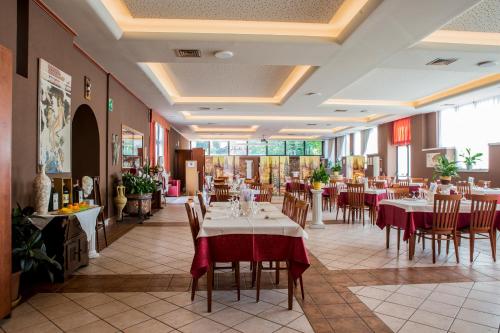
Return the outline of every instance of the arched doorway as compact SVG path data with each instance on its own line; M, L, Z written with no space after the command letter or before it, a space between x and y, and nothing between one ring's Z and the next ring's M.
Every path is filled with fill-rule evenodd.
M71 155L72 163L72 176L74 180L79 179L79 180L84 176L91 176L89 177L99 176L100 164L100 155L99 134L98 125L93 110L87 104L82 104L77 109L73 118L72 125L72 151Z

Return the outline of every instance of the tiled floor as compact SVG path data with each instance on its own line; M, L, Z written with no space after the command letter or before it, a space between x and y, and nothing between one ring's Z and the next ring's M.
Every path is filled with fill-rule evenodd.
M243 291L240 302L236 302L236 293L232 291L214 291L213 313L207 313L204 293L200 292L192 303L188 292L145 292L93 293L39 293L15 309L10 320L0 321L0 328L6 332L130 332L208 332L274 332L285 333L300 332L309 333L313 331L300 306L296 304L293 311L288 311L286 290L263 290L260 303L255 303L255 291Z
M387 285L349 287L357 297L395 332L454 332L458 333L477 332L498 332L500 327L500 281L492 282L474 282L427 284Z

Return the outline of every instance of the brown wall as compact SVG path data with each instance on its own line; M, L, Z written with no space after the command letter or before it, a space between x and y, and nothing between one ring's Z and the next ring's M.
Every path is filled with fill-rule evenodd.
M28 79L14 73L13 118L13 156L12 160L13 182L12 187L13 201L25 205L33 203L32 184L36 172L37 156L37 113L38 59L42 58L72 76L72 97L71 104L72 116L81 104L87 104L93 111L98 123L100 148L99 172L101 177L102 198L107 190L107 182L103 180L109 175L120 174L119 166L111 166L111 133L121 134L121 124L128 124L144 133L146 146L149 141L148 108L111 77L109 87L109 95L114 101L114 110L109 115L109 138L106 137L107 123L107 74L73 45L73 36L37 5L34 1L30 1L29 14L29 42ZM3 0L0 12L0 43L4 43L15 52L16 32L16 0ZM92 90L91 101L84 99L84 76L91 78ZM84 150L72 154L85 154ZM110 171L106 174L107 162ZM108 191L111 198L112 191Z
M432 113L424 114L413 116L411 120L412 144L411 142L411 173L413 177L422 177L432 179L434 169L426 167L426 156L427 152L437 152L440 150L426 151L424 149L438 148L438 114L434 112ZM383 160L383 164L384 172L389 176L395 176L396 170L396 159L395 146L391 145L392 137L392 123L387 123L378 126L379 154ZM495 167L500 161L500 145L489 145L489 171L459 172L460 177L465 180L469 177L473 177L477 180L481 179L492 181L492 186L500 186L500 169Z
M179 149L190 149L190 142L184 137L176 130L172 126L169 131L168 138L169 151L170 155L168 158L170 159L170 170L171 175L175 175L177 171L175 168L175 151Z

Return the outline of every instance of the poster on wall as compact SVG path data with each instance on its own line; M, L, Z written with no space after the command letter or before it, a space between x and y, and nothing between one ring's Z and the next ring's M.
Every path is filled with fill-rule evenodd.
M426 167L429 168L434 168L435 164L436 165L438 157L439 155L440 157L441 153L427 153L426 156Z
M38 163L45 165L46 173L67 173L71 172L71 77L54 66L42 59L39 59L38 111Z
M119 158L120 148L120 144L119 139L117 134L112 134L112 149L113 147L112 156L112 165L117 165Z

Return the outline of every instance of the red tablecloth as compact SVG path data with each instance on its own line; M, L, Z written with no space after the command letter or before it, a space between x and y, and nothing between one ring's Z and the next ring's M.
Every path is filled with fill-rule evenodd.
M404 230L403 240L408 240L415 232L417 228L432 228L432 212L407 212L402 208L392 205L383 204L379 206L377 221L377 225L382 229L388 226L394 226ZM470 213L459 213L459 219L457 228L467 227L470 222ZM500 214L496 213L495 224L500 231Z
M368 206L373 207L377 207L380 201L384 199L387 199L387 193L373 194L375 193L365 193L365 204ZM347 192L340 192L339 194L337 203L340 206L346 205L348 200L348 196Z
M191 273L193 277L198 278L207 272L210 262L259 261L289 261L291 274L294 279L298 278L310 265L306 249L302 238L276 235L220 235L222 236L204 237L198 238L196 249L191 268Z

